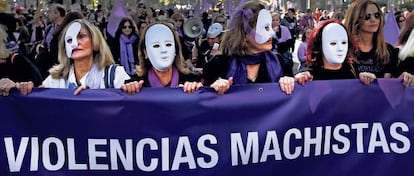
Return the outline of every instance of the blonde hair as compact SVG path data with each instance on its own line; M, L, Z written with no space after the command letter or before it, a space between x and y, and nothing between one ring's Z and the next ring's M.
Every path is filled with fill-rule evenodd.
M403 61L408 57L414 57L414 29L412 29L408 38L405 44L401 49L398 56L401 61Z
M173 28L171 24L166 22L155 22L147 26L147 27L144 32L139 44L138 49L138 65L136 65L136 70L137 74L139 77L144 76L147 72L152 66L148 58L146 58L144 52L146 49L145 41L145 36L149 28L150 28L156 24L161 24L167 26L173 33L175 42L175 50L176 54L175 59L173 64L178 70L180 72L183 74L188 74L191 72L185 63L185 60L183 56L180 41L178 34Z
M261 9L265 9L265 5L259 1L248 1L243 5L241 10L246 10L250 9L255 15L247 21L243 21L243 15L233 16L231 17L229 25L235 25L233 26L229 26L230 30L225 33L222 41L220 45L220 49L223 54L229 56L243 56L247 54L247 43L246 41L248 33L244 29L244 23L249 23L247 24L251 26L255 26L257 21L258 14Z
M5 43L7 39L7 37L8 35L3 26L0 25L0 63L5 63L7 58L9 57L11 53L6 47L6 43Z
M371 4L375 5L380 13L382 13L377 3L371 0L357 0L352 3L350 7L347 11L344 22L345 27L347 28L348 32L356 43L355 47L357 52L359 51L359 47L360 41L362 37L360 31L361 26L359 25L363 22L363 18L369 5ZM385 16L381 15L379 25L378 31L374 33L373 40L373 45L376 46L375 54L377 59L379 60L382 65L388 64L390 60L390 54L388 50L387 45L384 38L384 17Z
M87 21L83 19L77 19L67 25L59 37L58 52L58 58L59 64L53 67L49 71L51 76L55 79L63 78L67 79L70 69L72 63L71 59L67 57L65 50L65 41L64 36L65 36L70 25L77 22L81 24L82 28L87 29L90 35L92 43L93 51L93 62L97 65L99 70L102 70L104 67L115 63L111 52L102 34L99 29Z

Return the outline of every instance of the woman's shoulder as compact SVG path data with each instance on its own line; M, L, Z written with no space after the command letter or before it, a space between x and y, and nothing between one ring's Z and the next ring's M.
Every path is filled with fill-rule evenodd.
M46 88L66 88L66 80L62 78L53 78L53 77L49 75L43 82L42 85Z

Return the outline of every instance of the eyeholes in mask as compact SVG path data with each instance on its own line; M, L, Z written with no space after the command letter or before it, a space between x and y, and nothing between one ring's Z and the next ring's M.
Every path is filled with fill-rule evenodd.
M72 39L71 37L69 40L68 38L66 42L69 44L71 44L73 40Z

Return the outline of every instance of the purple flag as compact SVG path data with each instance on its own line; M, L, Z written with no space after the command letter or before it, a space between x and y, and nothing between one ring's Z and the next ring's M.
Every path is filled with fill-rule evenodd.
M197 0L195 5L194 6L194 17L200 17L200 0Z
M116 0L115 3L114 7L112 8L110 16L108 18L108 22L107 29L109 34L113 37L115 36L115 33L120 22L122 18L128 15L122 4L119 0Z
M384 25L384 37L385 41L393 45L396 45L398 41L398 38L400 30L396 21L392 8L388 14L387 19Z

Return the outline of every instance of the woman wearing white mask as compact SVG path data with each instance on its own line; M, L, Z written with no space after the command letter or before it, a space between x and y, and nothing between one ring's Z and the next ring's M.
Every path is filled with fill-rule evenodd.
M210 61L203 69L203 75L206 85L210 85L220 94L225 93L233 83L236 85L242 85L254 83L271 83L278 82L282 91L288 94L293 93L295 82L294 78L287 74L286 70L291 68L285 67L282 60L271 51L272 47L272 37L274 34L272 27L272 18L270 13L262 2L258 1L248 1L235 11L230 20L229 25L229 29L224 36L220 48L222 55L218 56Z
M68 25L63 31L60 38L58 56L59 64L50 69L50 76L46 78L43 83L43 87L50 88L59 88L76 89L74 95L78 94L83 90L87 88L97 89L108 88L120 88L126 92L131 93L138 92L143 83L133 82L124 85L125 81L130 79L130 78L122 66L115 66L113 58L109 48L98 28L97 28L85 20L75 20Z
M354 79L359 77L362 82L367 84L370 82L363 82L368 77L374 77L374 74L366 72L358 73L354 66L352 53L353 49L353 45L347 32L343 25L333 20L321 22L312 32L308 41L307 54L307 65L309 65L309 71L300 73L295 76L301 84L313 78L313 80L323 80L346 79ZM303 74L310 74L313 76L309 78L304 77Z
M181 51L181 47L177 33L176 33L170 24L159 22L158 23L154 23L148 26L144 32L143 38L140 42L138 51L139 65L136 65L138 80L143 81L143 87L153 87L157 88L164 87L178 87L182 85L184 92L191 93L196 91L203 86L198 76L191 74L189 69L186 65Z

